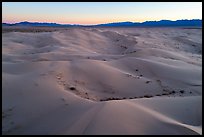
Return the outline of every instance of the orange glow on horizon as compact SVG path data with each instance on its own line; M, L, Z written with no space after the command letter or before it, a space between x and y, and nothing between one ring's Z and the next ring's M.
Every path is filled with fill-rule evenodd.
M66 24L73 24L88 25L103 24L107 23L120 22L128 22L126 21L135 22L143 22L147 20L143 19L139 19L131 20L127 20L117 19L119 20L113 19L109 19L93 20L95 19L91 20L92 19L86 20L78 20L80 21L72 20L74 21L66 20L56 20L48 19L44 20L40 19L17 19L19 20L15 19L11 19L13 20L7 20L3 22L8 23L16 23L25 21L32 22L47 22L51 23ZM154 18L153 20L155 20Z

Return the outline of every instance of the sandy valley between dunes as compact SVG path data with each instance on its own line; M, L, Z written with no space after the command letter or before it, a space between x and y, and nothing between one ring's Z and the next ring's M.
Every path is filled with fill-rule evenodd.
M36 32L31 31L3 32L2 36L2 134L66 134L139 134L143 135L172 134L202 134L202 29L174 28L69 28L46 32L42 31Z

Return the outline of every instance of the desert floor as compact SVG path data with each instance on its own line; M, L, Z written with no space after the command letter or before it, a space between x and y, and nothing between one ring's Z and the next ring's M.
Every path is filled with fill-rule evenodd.
M53 134L57 135L66 134L139 134L143 135L176 134L202 134L202 29L182 28L68 28L52 29L49 31L43 31L43 29L32 28L25 31L20 31L26 29L20 29L15 32L9 31L2 31L2 134Z

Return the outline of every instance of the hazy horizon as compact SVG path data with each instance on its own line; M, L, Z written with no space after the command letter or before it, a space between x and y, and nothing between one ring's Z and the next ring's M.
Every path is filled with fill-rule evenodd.
M44 22L30 21L25 20L25 21L11 23L3 22L2 23L10 24L14 24L23 22L36 23L54 23L62 25L92 25L90 24L69 24L71 23L64 24L53 22ZM121 23L126 22L139 23L143 23L147 21L139 22L125 21L121 21L119 22L109 22L97 24L92 24L95 25L105 24L112 23ZM203 20L201 19L188 19L191 20ZM189 20L187 19L178 19L181 20ZM177 20L168 20L171 21L179 21ZM158 20L160 21L165 20L167 19L161 19L163 20ZM146 20L149 21L156 21L154 20Z
M194 19L202 19L202 2L54 2L2 2L2 23L14 23L27 21L30 22L45 22L61 24L70 24L91 25L108 23L115 22L142 22L149 21L170 20L174 21L176 20L189 19L187 20Z

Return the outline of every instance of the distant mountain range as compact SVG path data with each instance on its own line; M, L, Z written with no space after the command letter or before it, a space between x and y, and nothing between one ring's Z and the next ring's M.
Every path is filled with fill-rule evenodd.
M50 23L46 23L34 22L30 22L24 21L26 22L21 22L12 24L6 23L2 23L2 26L52 26L57 27L64 26L62 27L66 26L64 27L77 26L81 26L79 25L74 25L68 24L64 24Z
M49 23L31 22L26 22L28 21L23 22L15 23L14 24L2 23L2 26L44 26L61 27L77 27L75 26L82 27L151 27L170 26L187 26L202 27L202 20L198 19L194 19L190 20L179 20L173 21L169 20L151 21L146 21L141 23L137 22L118 22L102 24L92 25L79 25L73 24L75 25L69 24L65 24Z

